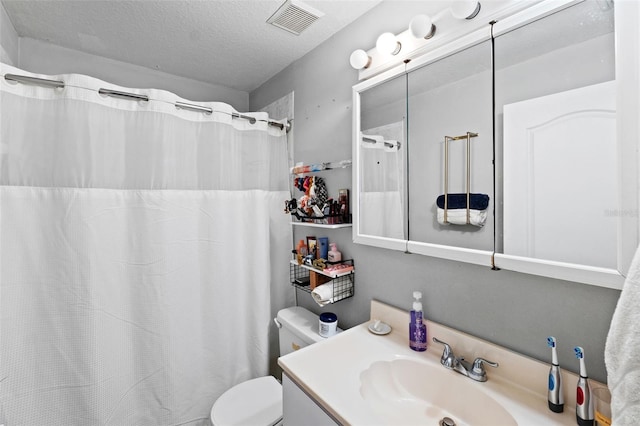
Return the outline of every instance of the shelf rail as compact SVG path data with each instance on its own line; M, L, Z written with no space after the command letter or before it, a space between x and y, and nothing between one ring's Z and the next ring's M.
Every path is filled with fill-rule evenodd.
M300 164L295 166L290 169L290 174L299 174L312 173L321 171L326 170L331 170L345 168L352 166L352 160L343 160L341 161L329 162L309 164L308 165Z

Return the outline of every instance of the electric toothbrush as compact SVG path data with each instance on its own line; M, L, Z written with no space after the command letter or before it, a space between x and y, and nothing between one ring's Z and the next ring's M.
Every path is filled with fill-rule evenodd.
M562 413L564 408L564 404L561 375L558 360L555 337L551 336L547 338L547 344L552 350L552 364L549 372L548 381L548 406L550 410L556 413Z
M585 362L584 359L584 351L582 347L576 346L574 350L577 359L579 359L580 365L579 378L577 383L576 406L576 415L578 426L594 426L594 421L593 402L591 398L591 390L587 375Z

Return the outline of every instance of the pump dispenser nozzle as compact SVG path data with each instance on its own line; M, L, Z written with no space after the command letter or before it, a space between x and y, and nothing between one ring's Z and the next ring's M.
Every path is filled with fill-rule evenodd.
M413 310L416 311L422 311L422 302L421 304L422 293L419 291L414 291L413 294L414 299L413 306Z

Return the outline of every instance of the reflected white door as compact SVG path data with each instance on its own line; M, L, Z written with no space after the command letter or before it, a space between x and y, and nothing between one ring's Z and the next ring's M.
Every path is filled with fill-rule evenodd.
M504 109L504 254L617 269L617 222L618 210L616 132L616 105L615 82L613 81L506 105Z

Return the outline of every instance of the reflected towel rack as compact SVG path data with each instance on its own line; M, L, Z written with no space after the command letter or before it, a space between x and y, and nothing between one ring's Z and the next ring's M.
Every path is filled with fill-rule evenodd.
M444 210L444 223L448 223L448 188L449 166L448 151L449 141L466 140L466 166L465 170L466 178L466 223L470 225L470 184L471 144L471 138L477 137L479 133L467 132L466 135L456 136L445 136L444 143Z

